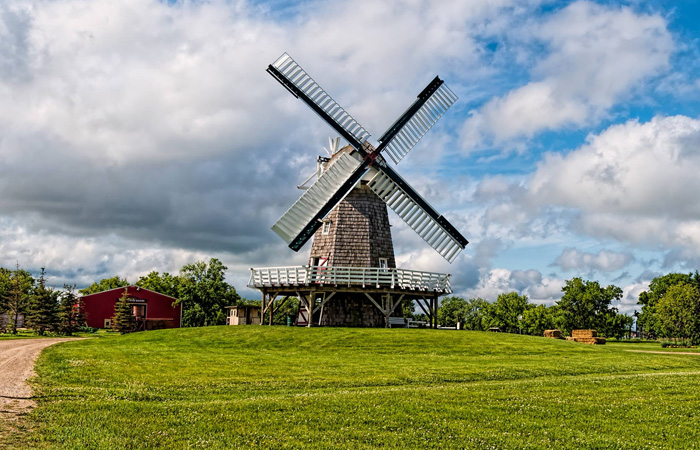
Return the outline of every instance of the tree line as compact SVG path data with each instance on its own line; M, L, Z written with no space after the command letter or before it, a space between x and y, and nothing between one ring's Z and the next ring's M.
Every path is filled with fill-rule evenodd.
M438 322L441 326L454 327L459 322L461 328L470 330L483 331L496 328L503 332L528 334L541 336L546 329L559 329L565 334L570 334L572 329L596 329L601 336L620 338L630 333L634 318L620 313L611 303L621 300L623 292L621 288L611 285L604 287L596 281L590 281L577 277L566 281L561 299L552 306L530 304L528 297L514 292L500 294L494 303L478 298L465 299L455 296L442 299L438 314Z
M35 279L28 271L20 269L18 264L14 270L0 267L0 314L4 314L0 321L0 332L17 333L18 324L23 317L25 327L35 330L40 336L50 332L65 335L70 335L80 329L85 323L85 318L81 300L77 295L75 285L64 285L63 290L56 290L46 285L45 268L41 269L39 278Z
M576 277L565 282L561 299L552 306L531 304L526 296L515 292L501 293L493 303L479 297L467 299L455 296L441 299L437 320L441 326L477 330L496 328L504 332L540 335L547 329L559 329L567 335L574 329L596 329L602 336L619 338L630 333L635 318L619 313L612 303L622 298L622 289L614 285L602 286L597 282ZM14 269L0 268L0 314L4 315L0 323L0 332L16 333L19 318L24 317L25 326L42 335L48 332L70 335L86 324L80 294L85 295L130 285L127 280L118 276L103 279L77 291L75 285L65 285L59 290L47 286L45 270L42 268L38 278L17 265ZM188 327L226 324L225 306L259 302L242 300L234 287L225 281L226 267L215 257L208 262L200 261L184 265L176 275L154 271L138 279L134 285L176 298L174 305L182 304L182 326ZM635 312L638 333L643 337L682 339L693 345L700 345L700 272L686 274L672 273L654 278L646 291L640 293L638 302L642 312ZM289 300L275 315L274 324L285 324L287 316L296 316L299 306L298 299ZM413 304L402 305L405 315L415 316Z
M700 275L697 271L690 274L672 273L654 278L651 282L648 289L640 293L638 303L641 307L641 312L637 314L638 329L644 337L655 338L680 339L694 346L700 345Z
M0 268L0 314L5 313L5 320L0 322L0 332L8 331L16 334L19 318L24 317L25 326L42 335L48 332L63 334L71 334L85 325L85 320L81 297L76 294L86 295L130 285L127 279L116 276L103 279L77 291L75 285L64 285L62 290L54 289L46 285L45 272L42 267L38 280L18 265L14 270ZM187 327L225 324L226 316L224 307L239 304L241 300L234 287L225 281L225 272L228 268L215 258L211 258L208 262L200 261L184 265L177 275L154 271L145 276L141 276L134 285L170 296L176 299L174 305L182 304L182 325Z

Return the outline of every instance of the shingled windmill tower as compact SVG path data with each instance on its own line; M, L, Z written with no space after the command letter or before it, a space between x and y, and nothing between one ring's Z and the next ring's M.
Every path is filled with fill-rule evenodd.
M314 235L309 262L310 266L371 267L389 268L396 267L387 206L367 185L368 180L362 179L350 192L322 221L322 225ZM321 160L321 169L324 170L333 164L341 155L352 153L352 147L349 145L337 151L331 144L332 154L331 159Z
M266 70L295 96L303 101L341 135L350 144L327 158L319 159L321 172L318 178L271 228L296 252L315 234L308 266L252 269L249 286L261 290L263 313L269 312L270 324L273 312L291 296L297 296L304 304L306 324L332 325L389 326L404 321L391 319L398 305L405 299L415 300L427 315L432 326L436 326L438 297L451 292L448 274L414 271L396 268L387 211L387 205L443 257L452 262L468 242L444 217L440 215L402 178L388 164L382 155L387 154L396 164L406 155L457 99L438 76L418 95L417 99L381 137L376 148L367 141L369 133L325 92L289 55L284 54Z

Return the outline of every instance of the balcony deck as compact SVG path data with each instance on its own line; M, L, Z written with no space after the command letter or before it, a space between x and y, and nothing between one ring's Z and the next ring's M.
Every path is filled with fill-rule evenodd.
M336 267L314 266L287 266L285 267L252 268L248 284L249 288L264 289L276 288L285 289L314 286L330 288L335 287L385 289L414 292L435 293L441 295L452 293L448 274L391 268Z

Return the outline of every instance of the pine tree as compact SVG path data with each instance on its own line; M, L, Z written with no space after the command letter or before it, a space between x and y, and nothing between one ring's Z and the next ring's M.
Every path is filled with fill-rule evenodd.
M128 302L128 293L126 288L122 295L115 305L114 314L112 318L112 330L123 333L131 332L133 328L131 312L131 308Z
M26 318L27 326L35 331L40 335L44 335L48 331L54 331L57 329L58 319L57 315L58 309L58 292L46 287L45 280L45 270L41 267L41 273L38 284L30 298Z
M77 297L75 291L76 285L64 285L64 290L61 295L58 310L58 332L65 335L70 335L78 330L84 323L84 311L82 307L82 299Z

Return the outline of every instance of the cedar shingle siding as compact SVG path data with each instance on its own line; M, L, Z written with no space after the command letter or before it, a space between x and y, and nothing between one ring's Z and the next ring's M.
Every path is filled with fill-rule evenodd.
M330 229L328 234L323 235L323 226L315 233L311 250L309 264L314 265L315 258L328 258L327 266L364 267L379 267L379 258L387 258L389 267L396 267L392 240L386 204L369 189L365 182L361 182L324 220L330 221Z

